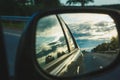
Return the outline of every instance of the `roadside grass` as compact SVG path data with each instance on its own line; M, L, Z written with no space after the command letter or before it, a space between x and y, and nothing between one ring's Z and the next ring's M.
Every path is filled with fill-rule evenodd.
M21 30L19 31L23 30L23 29L26 25L27 22L22 22L18 21L20 22L16 21L1 21L2 25L4 29L10 29L17 30Z

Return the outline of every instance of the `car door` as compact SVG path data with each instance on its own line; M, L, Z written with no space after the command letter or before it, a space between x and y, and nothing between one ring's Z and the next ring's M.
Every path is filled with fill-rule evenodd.
M51 72L53 71L55 67L57 67L61 62L62 59L60 58L63 57L61 56L68 55L69 51L70 53L66 39L66 36L64 34L63 29L62 29L60 24L56 16L57 15L52 15L47 17L46 17L39 21L38 22L36 32L36 53L37 61L40 67L41 67L45 70L50 73ZM59 61L59 64L58 63Z
M65 22L60 15L57 15L57 17L61 24L62 29L63 27L63 32L64 32L67 39L67 41L70 52L71 55L65 60L66 64L64 64L64 68L66 69L61 70L61 73L60 71L59 76L71 76L79 74L79 70L77 70L81 67L82 68L83 67L82 63L83 55L74 38L74 37L71 32L68 26Z

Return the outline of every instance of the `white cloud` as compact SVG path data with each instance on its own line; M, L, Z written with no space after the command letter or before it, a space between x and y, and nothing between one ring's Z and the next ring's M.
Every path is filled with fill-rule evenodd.
M97 21L93 23L92 21L92 23L88 21L87 23L87 21L80 23L79 24L75 22L74 24L69 24L69 29L70 27L71 31L73 34L78 43L78 44L82 50L86 50L89 51L98 45L105 42L110 42L110 41L112 37L116 37L117 35L117 31L115 26L115 22L114 24L113 20L109 20L111 21L104 19L103 22L101 18L101 21Z
M64 19L67 24L75 23L79 23L88 22L92 24L93 24L103 21L109 21L113 22L113 20L109 15L105 14L89 13L72 13L70 14L61 14L62 18Z
M50 15L52 16L48 16L44 17L38 21L37 25L36 36L37 38L42 37L50 37L55 40L52 41L57 40L62 36L63 36L63 33L60 25L55 15Z
M114 23L111 24L109 21L108 24L107 22L105 26L101 26L94 24L96 25L94 25L83 23L79 25L78 24L74 26L73 25L71 26L69 25L70 28L72 32L76 38L77 39L82 39L95 40L99 40L104 39L105 40L109 40L113 37L116 37L117 35L117 31Z

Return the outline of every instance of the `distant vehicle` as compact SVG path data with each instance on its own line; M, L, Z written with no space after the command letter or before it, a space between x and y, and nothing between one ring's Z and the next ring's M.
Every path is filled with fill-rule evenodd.
M46 64L54 60L54 57L50 55L48 55L45 60L45 62Z

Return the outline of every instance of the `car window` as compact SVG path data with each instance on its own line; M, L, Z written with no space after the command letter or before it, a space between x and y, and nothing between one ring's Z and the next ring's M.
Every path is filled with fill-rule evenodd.
M53 61L54 61L63 55L69 52L68 49L66 42L66 40L63 33L61 26L59 23L59 21L58 21L56 16L54 15L50 15L52 16L48 16L43 18L39 20L37 24L36 39L36 54L37 60L39 64L43 69L46 65L47 64Z

